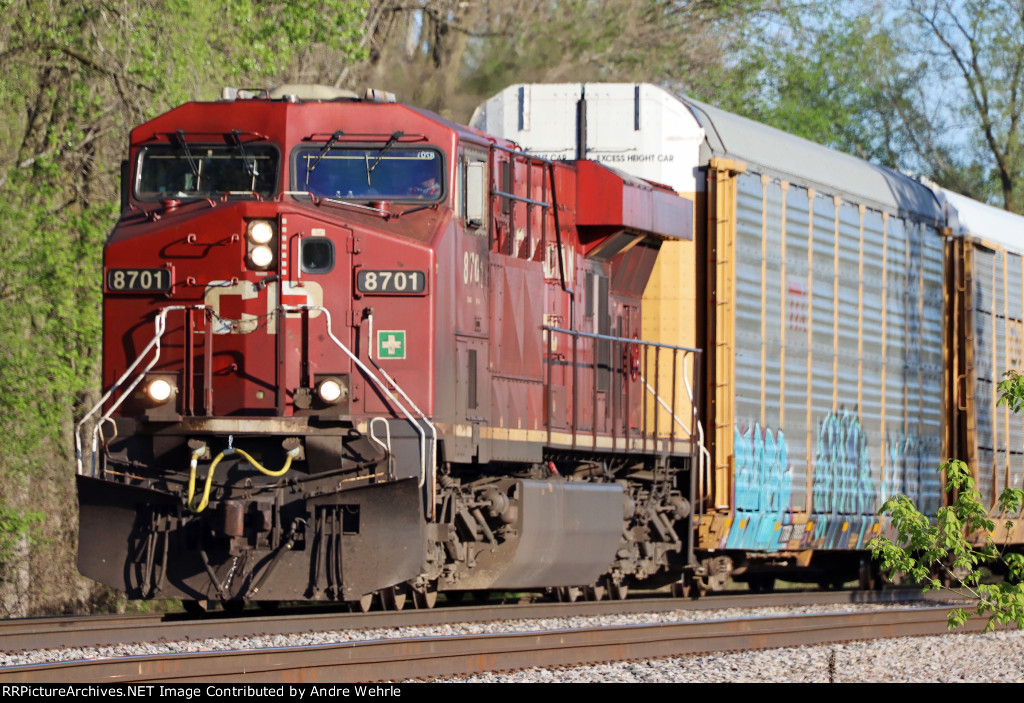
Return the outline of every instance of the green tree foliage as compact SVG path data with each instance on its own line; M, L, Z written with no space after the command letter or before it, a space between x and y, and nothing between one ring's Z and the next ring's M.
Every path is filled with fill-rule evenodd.
M998 625L1013 624L1024 630L1024 555L1008 550L992 539L997 524L982 500L968 466L960 460L949 460L940 469L946 476L946 492L954 497L953 503L940 509L934 519L924 516L906 495L895 495L882 506L882 513L890 516L897 536L895 542L886 537L875 538L869 545L875 558L890 572L902 572L915 582L923 584L925 591L945 589L978 602L973 613L964 608L955 608L948 613L950 629L963 625L973 615L988 618L986 632ZM1013 533L1013 518L1019 517L1024 503L1024 490L1007 487L1000 496L994 513L1005 522L1006 533ZM1000 402L1016 412L1024 408L1024 377L1012 370L999 385ZM983 567L1006 575L1005 580L992 584L982 582Z
M998 200L1004 209L1021 212L1024 205L1020 192L1024 186L1024 154L1020 137L1021 119L1024 112L1024 5L1015 0L904 0L904 11L909 20L906 49L928 47L926 64L931 81L943 87L930 95L922 91L918 131L923 136L917 149L923 162L938 171L953 165L960 171L979 171L985 174L985 191L971 194L980 199Z
M65 0L0 0L4 20L0 33L0 203L0 472L0 610L52 607L73 590L74 498L71 430L74 420L95 400L100 356L101 245L117 216L119 166L130 127L185 100L216 97L222 84L259 85L298 77L311 54L324 53L338 63L362 61L368 51L361 41L368 3L333 0L313 4L293 2L258 3L253 0L127 0L72 2ZM31 598L9 592L17 584L32 584ZM34 524L37 539L28 538Z
M1015 0L897 0L890 2L860 0L788 14L775 43L758 42L750 60L765 97L743 112L786 130L901 170L926 176L951 190L1019 212L1024 212L1024 155L1020 136L1024 99L1024 6Z
M367 27L372 59L365 73L366 81L396 92L402 100L433 109L455 120L468 120L475 105L510 84L524 82L636 81L659 83L728 106L757 98L749 63L742 60L763 35L762 26L794 12L799 0L571 0L564 1L504 0L479 0L469 3L456 0L425 0L414 4L375 0Z
M757 75L762 100L737 108L749 116L788 132L873 161L895 166L908 147L893 121L893 110L904 108L908 77L893 68L898 57L892 34L894 28L880 24L874 16L865 14L848 17L832 6L823 6L812 14L793 15L778 29L779 41L754 48L746 60Z

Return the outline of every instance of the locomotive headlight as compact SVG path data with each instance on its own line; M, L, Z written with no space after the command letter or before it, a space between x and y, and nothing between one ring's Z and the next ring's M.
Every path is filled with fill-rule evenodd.
M317 389L317 396L324 402L328 404L332 404L344 399L347 394L347 388L336 379L325 379L318 384Z
M273 226L269 221L261 220L256 220L249 223L248 228L248 237L254 243L260 245L268 244L272 239L274 235L274 230Z
M249 254L250 261L256 268L267 268L273 261L274 256L272 250L267 246L263 245L259 245L252 248Z
M158 378L151 381L146 388L146 392L150 399L157 403L162 403L167 401L173 395L174 388L166 379Z

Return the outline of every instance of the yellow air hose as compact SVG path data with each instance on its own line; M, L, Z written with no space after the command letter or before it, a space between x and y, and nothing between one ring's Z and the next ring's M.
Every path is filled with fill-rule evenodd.
M205 447L194 450L190 462L190 473L187 506L192 513L200 513L207 507L215 469L224 457L233 453L238 453L251 465L263 474L272 477L278 477L283 475L290 469L293 459L299 454L299 447L295 447L287 452L286 460L281 470L273 471L266 468L247 452L229 445L228 449L218 454L211 463L206 478L202 496L198 506L193 505L195 494L195 482L199 457L205 452Z

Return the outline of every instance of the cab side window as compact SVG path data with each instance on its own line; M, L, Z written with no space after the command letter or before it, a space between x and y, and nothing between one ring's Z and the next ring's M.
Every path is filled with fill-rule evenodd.
M458 180L459 180L460 215L467 227L476 228L484 227L487 214L487 159L486 152L473 150L466 150L460 155Z

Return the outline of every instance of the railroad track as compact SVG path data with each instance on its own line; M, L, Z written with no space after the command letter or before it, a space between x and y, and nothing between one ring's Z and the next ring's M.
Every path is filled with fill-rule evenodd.
M624 601L606 601L566 603L543 602L511 605L501 604L464 607L444 607L428 610L383 611L367 613L340 612L317 607L305 607L293 612L281 612L272 616L248 610L242 617L224 615L195 620L181 614L159 614L72 616L0 620L0 652L102 646L153 641L164 642L222 637L395 627L411 627L497 620L606 615L663 611L677 609L706 610L735 607L742 608L854 603L897 603L921 600L920 589L898 589L878 592L842 591L812 592L782 592L770 594L720 594L697 600L675 599L664 597L636 598Z
M551 630L542 632L368 640L307 647L131 657L1 668L0 682L179 681L225 680L257 682L312 680L381 680L472 673L487 670L583 663L757 647L769 647L906 634L944 633L946 606L930 609L808 616ZM0 629L4 650L54 648L57 641L66 647L134 642L165 642L220 637L423 626L486 621L669 611L687 608L696 610L848 603L895 602L921 598L918 591L893 591L878 593L839 592L744 595L683 601L665 598L573 604L549 603L362 614L313 612L290 615L191 621L172 617L158 620L155 616L41 619L3 622ZM906 632L892 630L894 623L916 628ZM802 630L813 634L806 640L799 639Z
M945 632L947 606L851 613L779 616L680 623L593 627L530 632L372 640L329 645L118 658L10 668L0 671L2 683L139 683L159 681L166 683L254 683L387 681L467 674L542 666L567 666L612 661L839 642L854 640L941 634ZM970 621L965 631L981 631L985 623Z

